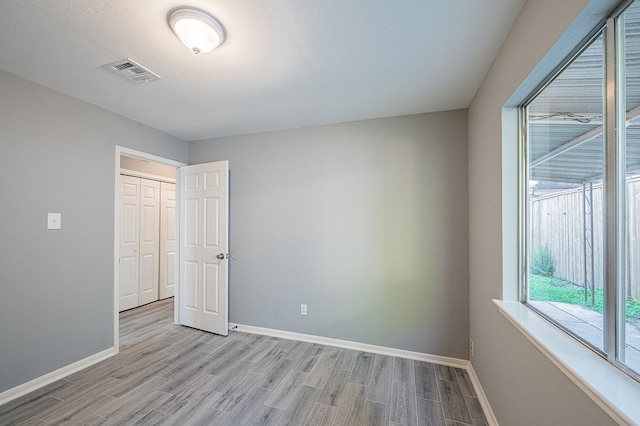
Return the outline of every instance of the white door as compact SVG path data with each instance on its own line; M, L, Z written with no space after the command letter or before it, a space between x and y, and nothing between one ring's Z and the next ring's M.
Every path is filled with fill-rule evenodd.
M159 292L159 268L160 240L159 236L160 226L159 220L160 216L160 183L156 181L145 179L141 179L140 192L140 242L139 305L146 304L158 300Z
M180 169L180 221L179 322L184 325L223 335L228 335L228 187L229 165L228 161L223 161L182 167Z
M159 298L163 299L174 296L175 286L175 266L176 240L175 223L176 219L175 212L175 184L162 181L160 189L161 193L160 206L160 279Z
M119 279L119 310L121 311L139 306L138 280L139 276L139 237L140 233L139 226L140 184L140 179L127 176L120 176L120 256Z

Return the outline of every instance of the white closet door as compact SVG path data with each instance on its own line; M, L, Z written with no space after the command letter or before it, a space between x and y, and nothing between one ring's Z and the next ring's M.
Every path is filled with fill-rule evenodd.
M160 215L160 183L156 181L141 179L140 214L140 263L139 286L139 305L157 301L159 296L159 284L160 225L159 221Z
M140 187L140 179L127 176L120 176L120 249L119 294L119 310L121 311L133 308L139 306L138 280L139 278L139 241L140 231L139 227Z
M175 288L175 259L176 241L175 222L176 218L175 213L175 184L171 183L161 182L161 189L160 214L160 279L159 298L162 299L174 296Z

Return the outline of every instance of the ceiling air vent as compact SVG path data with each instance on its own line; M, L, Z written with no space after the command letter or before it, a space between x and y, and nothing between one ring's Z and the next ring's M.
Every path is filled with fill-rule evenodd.
M159 76L130 59L125 59L114 62L102 66L109 69L124 78L134 83L148 83L159 79Z

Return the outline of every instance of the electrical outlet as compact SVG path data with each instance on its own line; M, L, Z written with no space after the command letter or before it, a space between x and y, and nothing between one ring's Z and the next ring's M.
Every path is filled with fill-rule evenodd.
M472 356L472 358L475 354L475 350L474 343L473 339L470 339L470 347L469 345L470 351L470 356Z
M60 230L61 228L61 214L59 213L48 213L47 220L47 229L52 230Z
M305 304L301 304L300 307L300 314L304 316L308 315L307 314L307 305Z

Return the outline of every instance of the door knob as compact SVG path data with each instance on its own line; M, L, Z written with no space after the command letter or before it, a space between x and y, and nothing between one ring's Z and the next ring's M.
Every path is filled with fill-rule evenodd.
M226 256L222 253L218 254L217 257L216 255L217 259L223 260L225 257Z

